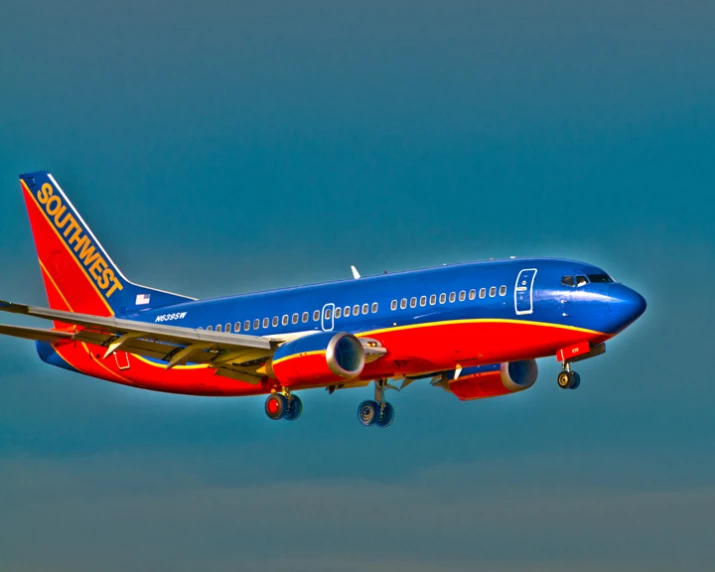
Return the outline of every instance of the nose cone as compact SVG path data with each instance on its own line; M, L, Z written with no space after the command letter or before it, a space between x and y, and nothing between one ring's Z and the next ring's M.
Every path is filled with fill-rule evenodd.
M647 305L646 300L637 292L625 286L619 284L617 285L612 285L609 292L609 308L612 314L619 326L619 329L623 329L632 323L644 313Z

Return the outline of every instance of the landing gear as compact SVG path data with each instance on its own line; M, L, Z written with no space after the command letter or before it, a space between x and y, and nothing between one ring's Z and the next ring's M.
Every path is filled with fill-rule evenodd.
M291 396L291 399L289 403L289 409L284 416L284 419L288 421L294 421L298 419L302 414L303 408L302 402L300 398L296 396Z
M563 389L577 389L580 385L581 380L580 375L576 372L571 370L570 365L566 360L563 365L564 370L557 375L557 384Z
M393 423L395 415L394 407L389 403L384 400L384 393L385 389L392 388L385 380L377 380L375 383L375 396L374 400L367 400L361 403L358 408L358 418L361 424L365 426L376 426L382 428L388 427Z
M277 420L284 419L289 421L293 421L298 419L302 413L303 407L300 398L289 393L273 393L267 397L265 404L265 411L268 417L273 420Z

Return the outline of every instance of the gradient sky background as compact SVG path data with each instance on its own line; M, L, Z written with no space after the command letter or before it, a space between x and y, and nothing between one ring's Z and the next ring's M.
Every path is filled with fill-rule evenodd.
M37 360L32 343L0 338L0 570L24 571L384 571L490 570L498 572L702 569L715 558L711 527L715 504L713 334L715 135L715 5L710 1L444 1L278 2L36 1L5 2L0 20L0 298L35 304L46 302L16 174L50 168L124 273L137 282L203 297L348 277L350 263L366 274L491 257L564 256L596 263L645 295L650 309L634 326L610 344L607 355L580 365L581 389L564 393L555 384L556 360L542 359L540 381L520 395L468 404L423 383L390 397L398 413L388 431L366 430L356 420L355 408L369 390L304 393L305 415L295 424L270 422L262 412L263 398L210 399L141 392L48 367Z

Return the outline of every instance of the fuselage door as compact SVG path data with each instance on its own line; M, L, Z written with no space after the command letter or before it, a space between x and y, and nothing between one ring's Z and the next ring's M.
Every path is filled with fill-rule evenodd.
M537 269L524 269L519 272L516 282L514 295L515 297L515 311L517 315L529 314L533 313L533 287Z
M334 327L334 322L335 304L329 303L323 307L322 311L322 315L321 324L323 331L332 331Z

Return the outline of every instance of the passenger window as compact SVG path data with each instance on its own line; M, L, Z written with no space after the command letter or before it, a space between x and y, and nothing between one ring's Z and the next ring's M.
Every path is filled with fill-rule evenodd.
M346 306L343 313L344 317L349 317L351 314L351 310L350 306Z
M410 306L411 308L415 308L417 304L417 300L416 297L412 297L410 300Z
M232 324L228 323L226 324L225 325L225 332L230 333L231 331L231 325Z
M407 299L403 298L402 300L401 298L400 307L402 309L406 309L407 305Z
M282 325L284 326L288 325L289 321L289 316L287 315L283 315L282 320Z
M325 319L330 321L332 313L330 308L327 308L325 311Z
M362 314L367 315L369 311L369 305L367 304L363 304L362 309Z
M459 301L465 301L466 297L466 291L460 291L459 296Z
M244 323L244 331L250 331L250 320L246 320Z
M302 313L302 321L303 323L307 323L309 319L309 314L307 311Z
M256 330L260 328L260 319L256 319L254 320L253 329Z
M479 298L482 299L486 297L486 290L485 288L481 288L479 292Z
M206 330L210 332L213 331L213 327L211 326L207 326Z
M378 303L376 302L374 302L371 309L372 313L377 313L378 309Z
M319 310L315 310L313 314L313 321L317 322L318 321L320 320L320 312Z
M215 330L216 332L220 332L222 331L222 327L221 325L217 325Z
M427 300L426 296L421 296L420 299L420 306L422 307L426 306Z
M298 313L294 313L292 316L292 324L298 324L299 320L299 315Z
M352 314L355 316L358 316L360 312L360 306L356 304L356 305L353 306Z
M437 298L435 294L432 294L430 297L429 301L430 305L434 305L436 304L436 300Z
M446 301L446 295L445 293L441 293L439 299L440 304L444 304Z
M449 300L451 304L452 303L455 302L456 298L456 296L455 292L451 292L449 296Z
M342 308L338 307L335 310L335 318L340 318L342 314Z
M474 300L476 297L476 291L477 290L473 289L469 291L469 300Z
M588 284L588 279L586 276L582 275L577 275L576 278L576 283L577 287L580 287L584 285Z
M397 300L393 300L391 303L391 310L393 311L397 309Z
M501 296L505 296L507 292L507 288L506 285L502 285L501 287L500 285L499 294Z
M278 326L279 318L276 316L274 316L272 320L272 325L273 327L277 327Z
M269 317L268 319L267 317L263 319L263 328L268 328L269 326Z
M234 332L237 333L241 331L241 322L236 322L234 325Z
M496 294L496 288L497 287L494 286L490 287L489 294L490 297L494 297Z
M561 284L571 287L575 287L575 281L573 276L563 276L561 280Z

